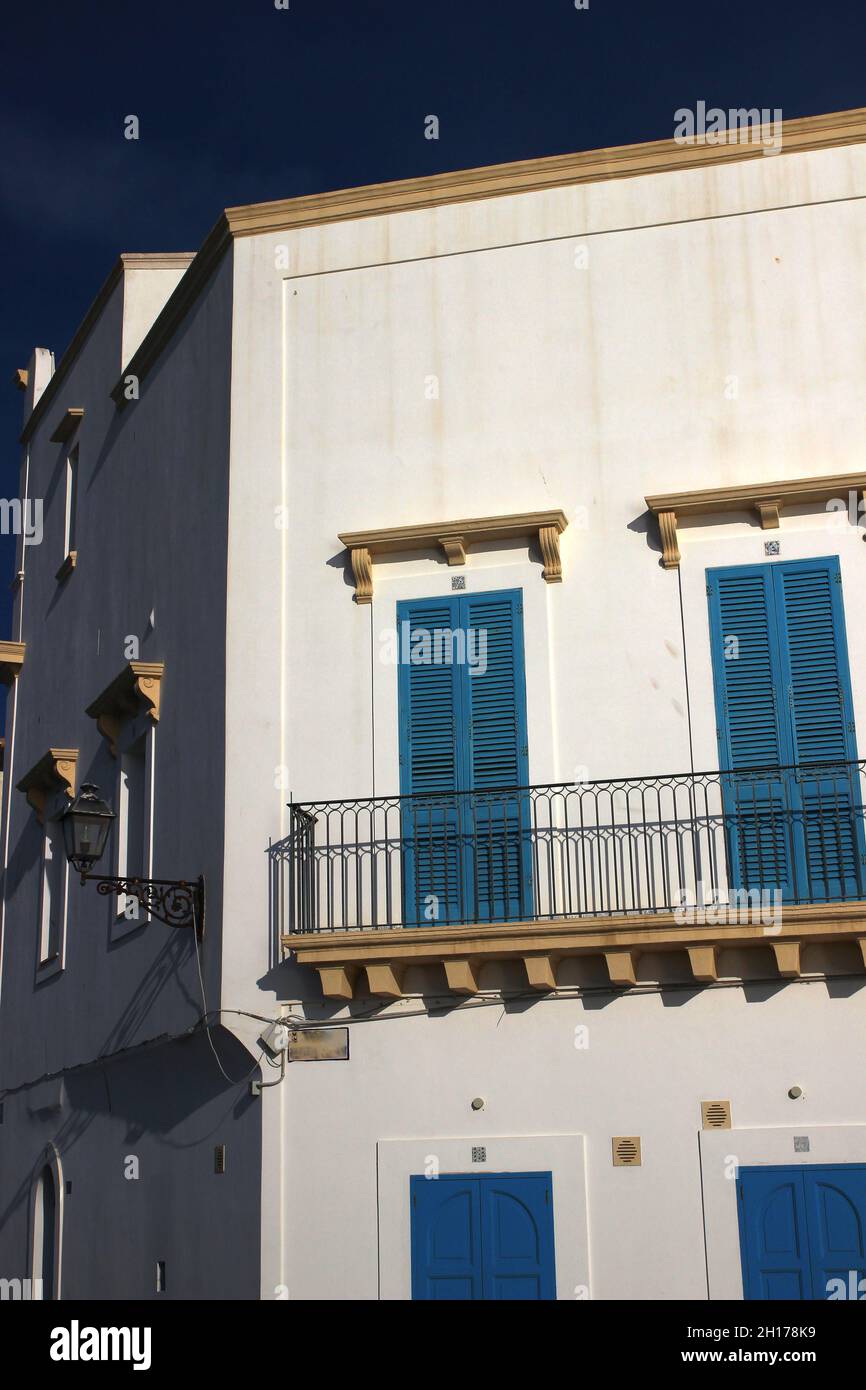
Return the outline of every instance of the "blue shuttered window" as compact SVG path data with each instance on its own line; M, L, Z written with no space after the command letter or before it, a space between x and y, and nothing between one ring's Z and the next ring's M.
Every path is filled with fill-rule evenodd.
M462 692L459 665L434 660L438 640L440 653L451 650L451 634L458 620L457 605L450 599L433 602L398 604L398 630L403 633L408 623L410 660L400 660L401 792L411 792L413 799L402 812L404 845L404 923L415 924L434 919L425 915L435 910L435 920L462 921L462 884L461 807L453 796L441 796L461 787L463 759ZM429 655L430 661L410 661L414 649L419 656ZM429 646L424 644L423 635L429 633Z
M723 779L732 885L753 890L780 890L786 900L824 901L861 896L864 875L863 830L852 708L838 557L707 571L720 760L732 775Z
M808 879L819 898L858 896L864 872L862 807L860 803L859 779L849 771L839 776L837 765L857 757L855 741L839 568L837 562L801 562L779 571L776 588L783 678L789 689L792 761L801 766L825 771L827 775L798 775L803 818L802 852Z
M530 896L529 798L515 789L526 787L528 773L521 591L502 592L398 603L397 612L401 657L399 669L400 745L403 841L404 923L432 921L494 921L528 915Z

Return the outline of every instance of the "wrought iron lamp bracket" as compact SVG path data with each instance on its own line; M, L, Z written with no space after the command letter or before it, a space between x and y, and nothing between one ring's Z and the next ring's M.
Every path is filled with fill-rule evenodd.
M103 876L81 872L81 882L94 881L97 885L97 892L104 896L113 894L133 896L150 915L172 927L194 927L199 940L203 938L205 902L204 880L201 876L193 883L182 880L159 880L130 877Z

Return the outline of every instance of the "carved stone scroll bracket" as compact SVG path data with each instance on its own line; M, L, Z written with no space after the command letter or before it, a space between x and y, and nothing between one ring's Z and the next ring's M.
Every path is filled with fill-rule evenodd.
M662 563L664 568L669 569L679 567L681 557L678 545L676 512L672 511L658 512L658 520L662 549Z
M544 525L539 528L538 539L544 565L543 572L543 578L548 583L557 583L562 582L562 569L559 544L560 528L556 525Z
M357 604L370 604L372 600L373 588L371 551L367 548L358 546L351 549L350 553L355 585L355 593L354 597Z
M39 823L44 824L48 800L58 792L64 792L70 800L75 796L77 764L79 753L77 749L51 748L17 784L17 789L25 793L28 803L36 813Z
M144 712L155 723L159 721L161 701L162 682L165 668L162 662L151 663L130 660L120 673L92 704L87 708L86 713L96 720L99 730L108 742L113 756L117 757L117 742L124 724Z

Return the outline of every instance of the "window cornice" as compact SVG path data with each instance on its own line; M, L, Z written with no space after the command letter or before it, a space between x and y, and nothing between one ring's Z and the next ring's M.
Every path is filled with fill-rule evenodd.
M339 533L338 539L349 550L355 581L355 601L362 604L372 602L373 584L372 562L379 555L440 547L449 566L466 564L466 549L474 543L530 538L537 538L543 562L542 576L547 583L561 582L562 573L558 538L568 524L565 513L557 509L492 517L463 519Z
M681 559L677 534L678 521L683 517L708 516L722 512L752 511L763 529L773 529L779 527L781 512L785 506L807 505L839 498L848 506L849 494L854 493L860 503L866 488L866 473L853 473L688 491L647 496L645 500L647 507L658 519L663 549L662 565L666 568L678 568Z

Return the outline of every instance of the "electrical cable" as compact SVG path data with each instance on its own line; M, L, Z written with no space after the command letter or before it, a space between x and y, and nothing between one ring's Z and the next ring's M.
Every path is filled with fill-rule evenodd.
M196 906L193 902L193 934L198 975L202 998L204 1029L209 1045L221 1074L231 1085L241 1085L252 1078L255 1072L259 1070L261 1062L265 1050L263 1046L250 1071L243 1078L232 1078L225 1070L219 1057L212 1037L210 1025L207 1020L209 1013L206 995L199 944L198 926L196 918Z

